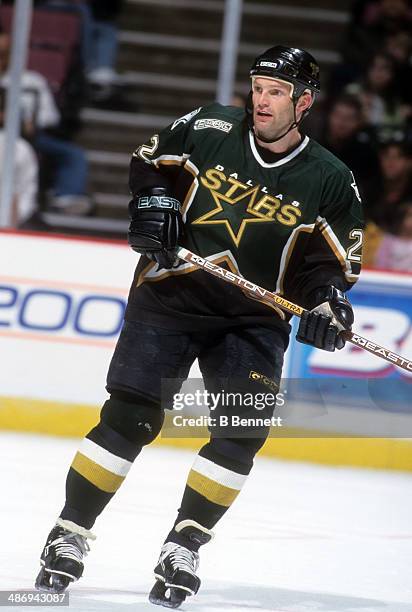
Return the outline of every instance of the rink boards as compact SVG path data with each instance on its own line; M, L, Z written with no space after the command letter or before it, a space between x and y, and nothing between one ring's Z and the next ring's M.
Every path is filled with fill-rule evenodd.
M122 322L129 285L133 277L136 255L125 244L41 235L0 233L0 346L2 366L0 370L0 428L38 432L69 436L82 436L96 423L100 407L107 396L104 385L107 368ZM328 413L337 415L336 429L325 429L319 419L268 440L261 453L285 458L334 464L379 467L412 471L412 446L410 442L412 376L363 351L349 347L333 354L317 351L291 341L284 371L285 379L316 381L324 389L333 380L347 381L326 391ZM412 357L412 276L367 271L351 294L356 314L356 331L407 357ZM368 433L357 429L350 417L344 420L345 411L366 414L368 422L381 423L381 428ZM160 438L159 443L198 448L202 440L186 437ZM403 424L401 436L386 427L389 412L391 419ZM299 405L305 410L311 399L302 395ZM200 376L195 365L190 375ZM377 392L370 394L371 380Z

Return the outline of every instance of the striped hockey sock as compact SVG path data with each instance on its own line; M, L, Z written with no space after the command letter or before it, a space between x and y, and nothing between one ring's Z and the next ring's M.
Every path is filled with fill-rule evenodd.
M71 521L88 529L92 527L97 517L102 511L123 482L141 448L136 446L101 421L83 440L69 470L66 482L66 503L60 515L62 519Z
M175 525L186 520L191 520L196 522L210 530L218 522L234 501L242 488L253 465L252 461L246 464L217 452L209 442L199 452L189 473L181 505ZM199 546L183 537L173 528L166 539L191 549L198 550Z

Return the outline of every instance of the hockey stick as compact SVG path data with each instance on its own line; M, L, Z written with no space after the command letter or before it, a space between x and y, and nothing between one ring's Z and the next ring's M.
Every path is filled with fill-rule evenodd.
M250 281L205 259L182 247L178 247L177 254L179 258L202 269L211 274L233 285L235 285L245 290L264 303L272 304L293 315L300 317L306 312L305 309L293 303L277 294L263 288ZM412 372L412 361L401 356L351 331L345 330L341 332L345 340L407 371ZM333 316L332 310L324 313Z

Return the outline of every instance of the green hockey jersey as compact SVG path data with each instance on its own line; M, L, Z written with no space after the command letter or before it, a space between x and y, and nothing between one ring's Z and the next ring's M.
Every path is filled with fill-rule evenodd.
M304 307L312 307L311 297L317 288L331 284L345 291L355 283L360 273L363 220L361 202L353 174L343 163L315 141L304 135L296 148L281 157L259 147L241 109L213 104L183 116L137 149L131 158L130 187L133 195L149 185L165 185L182 204L184 231L180 245ZM144 257L140 258L130 292L126 318L181 330L199 330L254 323L289 330L288 317L278 309L264 305L246 295L240 290L184 262L172 270L166 270Z

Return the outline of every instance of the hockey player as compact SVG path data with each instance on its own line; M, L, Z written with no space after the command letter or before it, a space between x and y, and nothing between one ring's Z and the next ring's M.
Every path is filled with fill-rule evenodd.
M301 319L296 339L331 352L344 345L337 323L349 330L353 322L352 308L344 293L357 281L360 270L363 221L360 200L353 174L343 163L300 131L301 121L309 111L320 88L318 63L310 54L300 49L274 46L256 59L251 70L251 90L245 110L215 104L200 108L179 119L137 149L132 158L130 172L131 190L129 244L141 255L131 287L124 325L108 372L107 387L110 397L102 408L100 422L85 437L70 467L66 484L66 502L40 556L42 567L35 586L60 592L83 574L83 560L95 521L119 487L143 446L151 443L161 430L167 401L160 405L161 379L173 380L169 393L176 393L197 357L208 390L246 391L258 383L250 380L251 369L279 382L290 330L288 317L275 307L269 308L236 288L175 258L178 244L306 307L310 312ZM267 438L268 428L212 430L209 442L199 451L189 474L177 518L166 538L155 571L156 582L149 597L152 602L174 608L199 589L199 547L211 540L213 528L236 498L252 468L254 457ZM330 307L330 316L323 314L325 304ZM219 405L214 416L226 409Z

